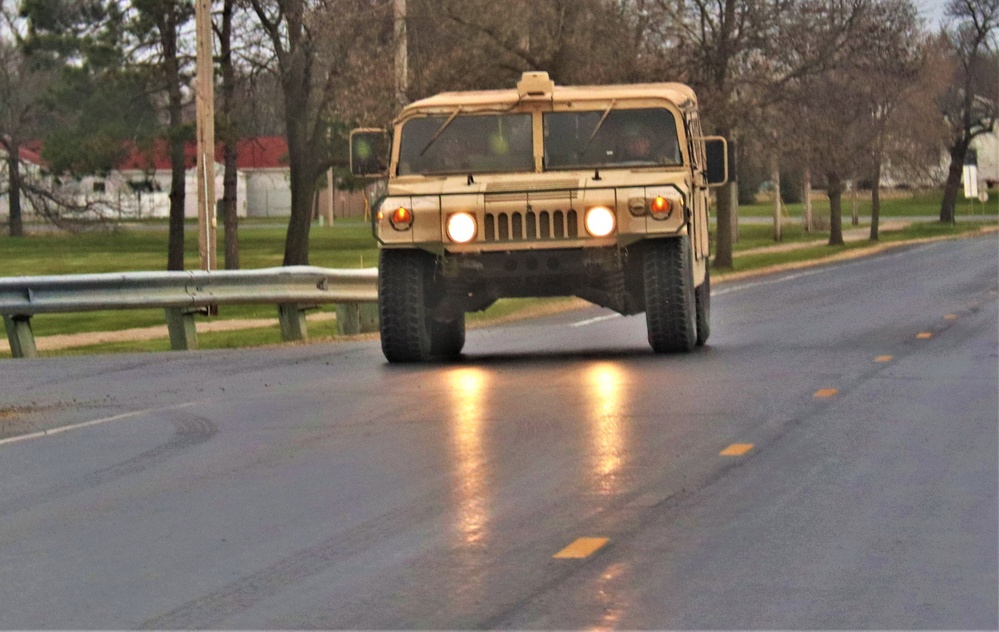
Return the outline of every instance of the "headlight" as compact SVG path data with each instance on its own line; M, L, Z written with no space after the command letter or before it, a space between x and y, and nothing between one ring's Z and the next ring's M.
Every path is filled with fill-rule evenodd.
M585 226L587 231L594 237L605 237L609 235L614 231L616 222L614 213L609 208L602 206L597 206L587 210L585 217Z
M449 215L446 224L446 230L448 238L455 243L468 243L475 237L476 231L476 223L475 219L471 214L464 212L460 212Z

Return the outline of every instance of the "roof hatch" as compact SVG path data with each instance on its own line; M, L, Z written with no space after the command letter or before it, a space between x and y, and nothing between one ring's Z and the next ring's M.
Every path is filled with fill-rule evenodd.
M527 100L540 99L551 100L554 89L554 83L549 77L548 72L525 72L517 85L518 94L521 100Z

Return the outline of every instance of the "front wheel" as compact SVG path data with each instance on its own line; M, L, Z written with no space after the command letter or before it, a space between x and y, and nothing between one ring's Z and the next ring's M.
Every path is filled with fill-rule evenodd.
M379 257L378 294L379 320L382 350L388 362L419 362L431 359L431 340L430 323L427 313L426 288L433 264L432 256L420 250L382 250Z
M653 350L658 353L692 351L697 341L696 306L689 236L650 241L645 254L643 271L648 339Z

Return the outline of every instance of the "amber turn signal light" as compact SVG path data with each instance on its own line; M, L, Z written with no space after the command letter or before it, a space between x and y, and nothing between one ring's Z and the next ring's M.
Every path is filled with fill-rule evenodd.
M403 230L407 229L412 225L413 219L412 212L408 209L401 206L391 213L390 220L391 225L398 230Z
M658 196L650 201L650 211L653 218L659 220L667 219L670 215L672 211L672 205L669 199L662 196Z

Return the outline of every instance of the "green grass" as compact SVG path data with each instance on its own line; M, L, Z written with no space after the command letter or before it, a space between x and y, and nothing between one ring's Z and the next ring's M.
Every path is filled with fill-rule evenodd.
M774 231L772 224L740 224L738 239L733 245L733 252L771 246L775 244L773 237ZM828 240L829 236L828 231L816 231L806 232L800 222L798 223L787 223L782 226L782 238L781 243L799 243L820 240ZM710 234L711 242L711 252L715 251L716 230L713 224Z
M37 234L15 239L0 236L0 256L3 262L2 276L116 272L166 269L167 230L126 228L113 232L70 234ZM373 267L377 262L377 247L367 224L339 221L335 227L313 227L310 233L310 263L321 267L342 268ZM239 232L241 267L247 269L281 266L285 235L285 228L255 227L250 225ZM185 235L185 261L187 269L198 269L199 261L196 231L186 230ZM218 251L221 260L225 234L220 230L218 236Z
M851 241L839 246L831 246L827 243L785 251L775 251L738 255L739 248L734 249L733 266L732 272L741 272L806 261L816 261L833 257L847 251L867 248L878 243L883 244L900 243L937 238L950 238L977 233L983 227L979 224L959 223L952 225L942 224L938 222L913 223L903 230L880 233L878 242L872 242L866 238L856 241ZM822 233L812 232L806 242L817 238L828 242L828 232ZM723 279L724 271L716 275ZM761 228L754 225L753 230ZM772 238L768 244L773 245ZM771 226L766 228L772 231Z
M905 191L887 191L882 193L880 217L886 219L897 217L939 217L942 190L936 189ZM989 201L984 204L964 199L963 192L959 192L956 208L958 221L965 217L988 215L994 217L999 216L999 191L994 189L989 191ZM764 193L758 196L758 203L738 206L740 217L773 217L773 204L768 194ZM870 218L872 204L870 191L858 191L858 214L863 218ZM813 192L813 214L829 216L829 200L822 192ZM785 216L799 220L804 217L804 203L785 204ZM846 224L852 215L852 200L850 192L845 192L842 198L842 211Z

